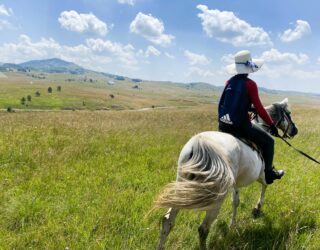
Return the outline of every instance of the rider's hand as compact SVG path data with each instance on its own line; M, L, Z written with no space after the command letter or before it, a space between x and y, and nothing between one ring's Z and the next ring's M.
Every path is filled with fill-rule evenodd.
M276 137L279 137L279 135L277 127L273 124L270 126L270 134Z

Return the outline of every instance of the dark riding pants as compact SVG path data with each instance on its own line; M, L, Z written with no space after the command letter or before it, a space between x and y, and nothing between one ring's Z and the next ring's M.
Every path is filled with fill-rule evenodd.
M219 123L219 131L231 134L237 137L239 137L247 139L253 142L262 150L262 154L265 162L265 168L267 171L272 169L272 165L274 153L274 140L271 135L270 135L265 131L256 125L254 124L249 123L244 126L240 127L235 127L231 125L220 122Z

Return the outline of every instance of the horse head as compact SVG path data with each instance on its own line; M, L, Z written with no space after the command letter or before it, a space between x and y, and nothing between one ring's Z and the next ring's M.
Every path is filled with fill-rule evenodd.
M296 126L291 117L291 113L289 109L288 100L286 97L283 101L276 103L273 104L267 108L267 109L275 124L278 129L282 130L283 134L283 137L288 138L293 138L298 132L298 130Z

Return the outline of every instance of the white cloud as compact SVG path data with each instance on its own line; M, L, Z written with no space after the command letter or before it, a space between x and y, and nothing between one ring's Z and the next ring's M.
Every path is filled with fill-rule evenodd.
M277 50L273 48L274 49L271 49L262 53L261 58L267 62L287 63L290 63L303 64L309 61L309 57L306 54L300 53L299 54L291 53L286 52L282 53Z
M13 16L14 14L11 8L7 8L6 6L2 5L0 5L0 18L1 16L0 23L0 31L6 29L13 28L13 26L7 19Z
M43 38L36 42L34 42L26 35L21 35L19 41L16 43L6 43L0 46L0 57L3 62L8 62L19 63L30 60L39 59L44 59L56 57L73 62L90 69L99 70L107 72L118 73L122 72L122 74L131 71L137 70L139 63L135 55L135 50L133 46L129 44L125 45L122 44L100 39L87 39L85 44L81 44L74 46L67 46L59 44L58 42L51 38ZM110 71L110 67L112 67L113 71Z
M123 45L120 43L112 42L108 40L96 39L91 39L93 38L85 40L87 45L93 52L98 53L108 53L112 56L114 61L117 61L123 64L124 67L133 68L137 65L138 62L135 56L135 49L131 44Z
M165 52L165 56L171 59L175 59L175 56L167 52Z
M42 38L39 42L33 43L29 37L25 35L20 35L19 43L9 43L3 44L0 48L0 56L3 61L18 63L16 62L21 62L25 60L37 59L51 57L57 51L62 48L57 42L52 39L48 39Z
M203 12L197 15L202 21L202 27L205 32L209 37L213 37L222 42L229 43L236 47L246 46L261 45L271 45L272 43L268 33L264 31L261 27L254 27L245 21L237 17L233 12L225 11L221 11L217 9L208 9L208 7L204 5L198 5L197 8Z
M205 70L198 67L190 67L186 75L189 76L187 77L194 76L204 78L213 77L214 75L214 73L209 70Z
M225 54L227 55L223 55L221 58L221 61L226 64L229 64L234 63L234 55L232 54Z
M146 57L153 56L160 56L161 54L161 52L154 47L152 46L148 46L148 47L145 54L146 54Z
M306 21L301 20L297 20L296 23L296 25L294 29L289 29L285 31L284 32L284 33L280 35L280 39L284 42L290 42L301 39L304 35L311 33L311 28L308 22Z
M203 54L199 54L193 53L187 50L185 50L184 53L185 57L187 58L190 65L206 65L210 63L209 59L204 55Z
M307 91L314 92L318 86L318 81L317 81L320 77L320 70L316 70L312 69L302 68L297 65L291 64L272 65L266 64L268 65L264 65L262 70L257 72L255 77L259 78L261 83L268 81L273 85L267 87L275 89L291 89L291 90L295 89L301 91ZM311 88L312 84L315 87Z
M11 8L7 8L6 6L2 5L0 5L0 16L6 16L8 17L13 15L13 12Z
M99 19L93 14L92 13L86 14L79 13L73 10L69 11L65 11L61 13L59 18L58 19L58 20L62 27L68 30L80 33L92 33L97 34L101 36L105 36L108 32L108 28L107 24Z
M12 27L12 25L6 20L1 20L0 18L0 31L4 29Z
M132 6L135 4L135 0L118 0L118 3L123 4L133 5Z
M165 30L163 22L156 18L151 15L152 14L147 15L140 12L139 12L131 23L130 26L130 31L133 33L140 35L153 43L162 46L169 46L174 38L174 36L163 33L165 32Z
M148 46L146 50L147 51L144 51L141 49L135 54L140 57L148 58L152 56L156 56L157 57L161 55L161 52L159 50L152 46Z

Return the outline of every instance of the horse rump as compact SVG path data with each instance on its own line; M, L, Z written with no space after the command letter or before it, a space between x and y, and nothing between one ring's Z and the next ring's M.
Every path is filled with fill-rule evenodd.
M186 156L182 155L182 159L187 158L179 164L178 171L177 180L167 185L157 199L154 206L156 208L181 208L199 210L208 210L218 199L223 199L234 182L233 175L228 163L219 149L219 145L215 145L204 136L200 134L195 136L191 139L192 151Z

